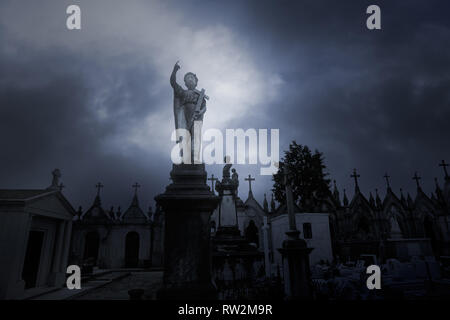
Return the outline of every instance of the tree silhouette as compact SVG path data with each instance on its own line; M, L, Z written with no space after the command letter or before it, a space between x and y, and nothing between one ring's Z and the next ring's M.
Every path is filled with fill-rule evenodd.
M318 200L330 194L330 179L327 179L328 174L323 171L327 168L324 164L323 154L316 150L313 154L307 145L301 146L294 141L289 145L289 150L284 152L284 157L280 162L278 172L273 177L274 185L272 189L276 200L281 203L285 203L286 199L285 194L284 179L282 173L283 168L287 165L291 175L293 198L296 203L305 211L312 211L318 204Z

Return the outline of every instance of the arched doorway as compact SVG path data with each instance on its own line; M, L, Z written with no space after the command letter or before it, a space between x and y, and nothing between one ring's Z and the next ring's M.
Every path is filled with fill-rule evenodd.
M258 233L258 229L253 220L250 220L248 226L245 230L245 236L247 240L251 243L255 243L258 248L259 246L259 240Z
M125 252L125 267L131 268L138 267L139 259L139 234L136 232L130 232L126 235Z
M84 260L88 260L92 262L95 266L97 264L99 249L99 236L97 232L95 231L91 231L86 234L85 242L84 259Z
M358 230L364 232L365 234L369 234L370 232L370 224L368 218L364 216L362 216L358 222L358 227L357 225Z
M357 240L360 240L365 241L370 239L371 237L371 233L370 222L368 218L365 214L359 214L359 217L357 221L355 226L356 228L354 233Z

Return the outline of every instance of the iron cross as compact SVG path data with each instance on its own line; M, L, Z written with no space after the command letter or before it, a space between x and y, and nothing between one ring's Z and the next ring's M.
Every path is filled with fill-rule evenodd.
M420 188L419 180L422 178L418 176L416 171L415 174L413 178L411 179L416 180L417 188Z
M251 182L256 180L255 179L254 177L253 179L249 173L248 178L243 179L249 182L249 192L250 192L252 191L251 186Z
M140 186L137 182L133 185L132 184L132 188L136 189L135 190L135 196L137 193L137 189L141 187Z
M99 196L100 190L100 189L104 187L104 185L100 182L98 182L95 187L97 188L97 196Z
M353 171L353 175L352 173L351 177L354 178L355 182L355 187L358 187L358 180L356 180L360 177L359 173L358 175L355 168Z

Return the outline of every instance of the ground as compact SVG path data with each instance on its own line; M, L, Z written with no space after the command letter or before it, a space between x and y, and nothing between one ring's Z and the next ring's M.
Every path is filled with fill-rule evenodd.
M111 282L105 285L95 289L75 298L77 300L129 300L128 291L132 289L145 289L143 299L156 299L156 291L161 288L163 272L159 271L146 272L142 272L132 272L128 275L120 279Z

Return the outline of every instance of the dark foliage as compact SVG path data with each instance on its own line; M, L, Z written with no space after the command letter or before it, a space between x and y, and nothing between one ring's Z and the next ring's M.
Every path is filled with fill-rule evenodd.
M293 141L290 145L288 151L285 151L284 158L280 161L279 170L273 177L274 184L273 191L276 200L281 203L285 203L285 194L284 179L282 173L283 168L287 165L291 176L293 196L295 202L304 210L312 210L316 205L318 200L330 194L330 179L325 178L329 175L325 172L326 167L324 164L323 154L317 150L313 153L308 147L300 145Z

